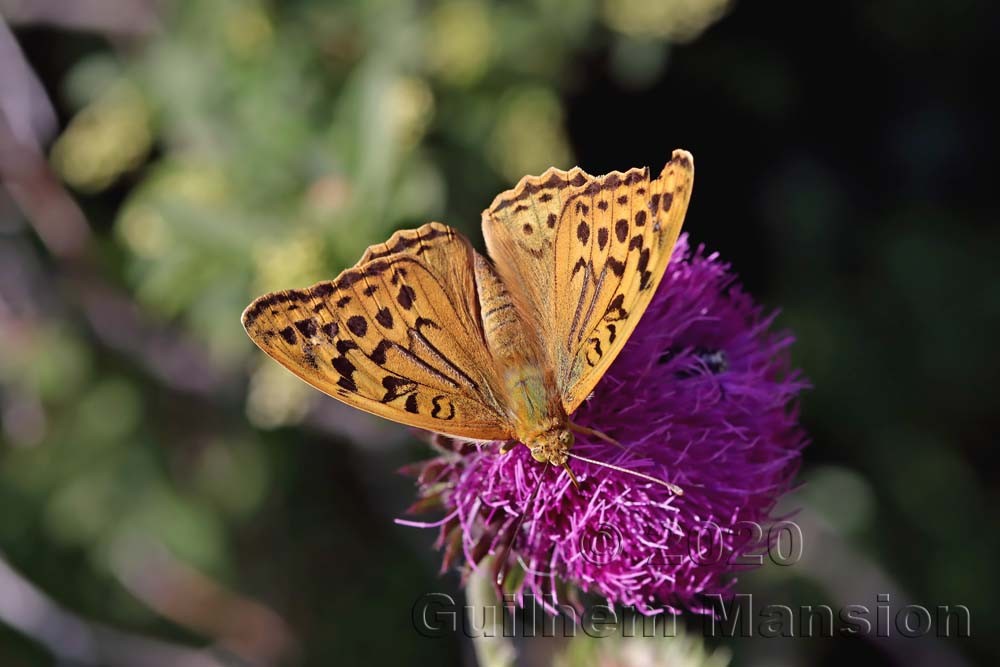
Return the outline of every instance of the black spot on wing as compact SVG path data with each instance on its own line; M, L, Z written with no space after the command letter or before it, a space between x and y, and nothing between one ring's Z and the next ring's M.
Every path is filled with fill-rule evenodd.
M336 285L338 289L343 290L347 289L357 282L363 279L364 275L362 271L354 270L343 273L338 279Z
M397 301L404 310L410 310L412 307L416 297L415 291L409 286L405 284L401 286L397 296Z
M648 168L641 169L635 169L630 172L623 181L625 185L631 185L648 179ZM644 194L640 190L639 195Z
M442 395L433 397L432 402L432 407L431 417L444 420L452 420L455 416L455 409L453 403L444 396ZM445 414L446 408L447 410L447 414Z
M644 290L648 288L650 283L651 272L647 270L650 257L650 253L649 248L643 248L640 253L637 269L640 273L640 289Z
M394 323L390 308L384 307L379 310L375 317L376 321L382 326L387 329L392 329Z
M665 213L669 211L672 205L673 198L673 194L668 192L664 192L662 196L662 203L661 201L662 211Z
M362 316L354 315L347 320L347 327L355 336L362 337L366 335L368 327L367 321Z
M398 398L415 391L418 388L416 383L408 379L389 375L382 378L382 384L386 391L385 395L381 399L381 403L388 403Z
M389 349L393 348L394 344L390 341L383 339L373 350L370 356L373 362L383 367L386 362L386 355Z
M333 359L331 363L334 369L340 376L338 381L338 385L345 389L353 392L357 392L357 386L353 378L353 374L356 370L354 364L342 354L342 355Z
M629 229L629 222L625 219L619 219L615 225L615 233L619 243L624 243L627 237Z
M604 320L607 322L612 322L624 320L628 317L628 312L623 308L624 294L618 293L609 305L605 313Z
M317 331L316 323L311 319L308 318L295 322L295 327L305 336L310 338L316 335Z

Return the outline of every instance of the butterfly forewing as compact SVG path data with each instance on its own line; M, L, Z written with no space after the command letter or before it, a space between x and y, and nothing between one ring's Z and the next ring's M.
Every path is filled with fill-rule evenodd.
M308 289L277 292L258 299L245 310L243 322L248 333L261 349L314 387L350 405L391 420L445 434L483 440L510 438L512 432L498 397L501 393L493 361L486 347L480 321L473 273L476 253L461 235L441 223L429 223L416 230L397 232L387 242L370 247L358 265L342 273L336 280L320 283Z

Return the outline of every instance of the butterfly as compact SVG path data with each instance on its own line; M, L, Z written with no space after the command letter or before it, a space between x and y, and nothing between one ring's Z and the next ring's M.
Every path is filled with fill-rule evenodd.
M358 263L335 278L304 289L273 292L251 302L241 318L248 335L262 350L312 386L349 405L396 422L465 440L506 442L505 451L522 442L536 461L563 467L576 482L567 460L573 458L600 464L570 452L577 432L612 440L602 433L574 424L569 417L583 403L620 352L658 289L683 222L693 187L693 157L676 149L658 177L651 181L648 167L594 177L577 168L524 177L514 188L498 195L482 216L482 231L490 259L478 253L461 233L437 221L393 234L388 241L369 247Z

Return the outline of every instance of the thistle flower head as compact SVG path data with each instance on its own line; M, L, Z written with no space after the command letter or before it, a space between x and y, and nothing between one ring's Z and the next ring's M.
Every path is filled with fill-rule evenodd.
M683 496L635 476L575 460L569 462L581 485L578 490L563 471L536 463L525 446L502 455L499 443L476 445L435 437L441 455L416 467L421 498L412 509L443 507L447 516L438 524L445 569L461 559L465 567L477 568L488 555L500 556L522 512L525 518L513 542L508 563L520 576L512 578L519 602L526 593L550 602L564 583L649 614L681 607L705 611L703 595L728 592L743 547L751 536L741 526L757 524L766 529L778 497L790 487L806 439L797 422L796 398L806 383L789 365L787 351L794 338L788 333L772 331L773 315L765 314L739 286L727 265L701 247L693 250L682 235L658 292L626 345L590 397L572 417L576 424L603 432L623 444L622 448L588 435L578 435L572 452L673 483L683 488ZM535 500L528 504L542 475Z

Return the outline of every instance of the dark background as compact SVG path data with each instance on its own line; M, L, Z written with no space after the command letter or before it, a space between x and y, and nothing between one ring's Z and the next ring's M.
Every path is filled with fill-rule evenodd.
M39 80L45 92L5 84L0 230L0 664L54 665L53 651L76 664L186 664L208 645L266 664L473 664L472 644L459 636L428 640L412 631L409 611L420 593L443 590L461 599L456 574L438 575L432 533L393 525L412 499L411 482L393 471L427 453L405 430L353 413L301 386L257 353L239 326L239 310L261 292L329 278L394 229L437 219L465 229L478 245L478 212L522 174L578 164L592 173L662 164L676 146L693 152L699 175L685 230L733 265L747 288L799 338L792 356L815 386L803 399L802 420L812 437L792 507L801 507L807 554L801 566L752 572L737 586L767 604L876 605L876 593L892 593L893 606L967 605L972 615L972 637L946 640L867 639L711 640L732 653L732 664L987 664L997 659L994 597L998 589L997 341L1000 325L994 168L997 147L994 50L1000 14L989 2L739 2L713 23L711 2L663 3L663 13L642 14L645 3L322 3L101 2L104 11L0 3L24 64L0 69L6 83ZM523 664L544 664L554 646L522 645ZM101 645L105 657L81 659L80 633ZM33 607L25 585L46 597Z

